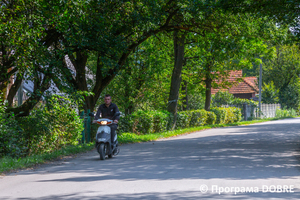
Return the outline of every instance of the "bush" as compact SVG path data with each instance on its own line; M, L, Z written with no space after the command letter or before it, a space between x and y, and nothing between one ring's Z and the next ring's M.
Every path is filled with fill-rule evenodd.
M128 132L132 132L133 126L132 119L132 115L127 115L123 117L120 117L118 131L119 129L119 134L125 133Z
M235 116L235 118L233 122L238 122L242 120L242 112L240 108L232 107L231 107L233 110L233 112Z
M212 96L212 105L218 107L224 105L231 104L234 98L233 94L229 93L228 91L224 91L224 92L220 90L216 93L216 94Z
M223 124L232 123L236 122L241 121L242 117L241 109L240 108L232 107L226 108L220 107L218 108L213 108L212 111L213 112L215 113L217 118L216 119L216 124Z
M226 123L232 123L240 121L242 117L241 109L240 108L232 107L228 107L230 108L225 108L227 112L227 116Z
M168 112L160 111L137 111L131 115L127 115L127 116L121 118L120 121L119 130L120 134L127 132L130 132L140 134L147 134L157 132L162 132L167 130L168 122L172 120L171 119L170 115Z
M133 125L132 123L132 132L139 134L148 134L152 132L153 128L153 114L149 111L138 111L132 114Z
M215 113L216 117L216 124L225 124L227 121L227 113L226 108L218 107L214 108L210 110Z
M251 100L238 98L234 98L232 102L230 103L233 105L241 105L245 104L254 106L255 107L259 106L258 105L258 102Z
M276 117L280 118L285 117L293 117L297 116L297 114L296 110L292 109L287 109L289 110L283 109L284 110L280 109L277 109L276 112Z
M207 120L208 114L207 116L207 111L203 109L199 110L189 111L193 114L192 115L190 123L190 127L201 126L205 125L205 124Z
M173 114L169 113L168 112L167 125L167 130L171 130L173 126L174 116Z
M192 112L190 111L181 111L177 113L176 126L175 128L178 129L184 128L188 128L192 117Z
M162 132L171 129L173 122L174 118L172 114L165 111L139 111L132 114L133 115L128 115L120 119L120 124L119 126L120 134L125 133L147 134L152 133ZM202 126L206 124L214 124L219 122L223 124L236 122L241 120L241 110L238 108L233 107L229 108L214 108L212 111L214 112L208 112L203 109L199 110L181 111L177 113L177 117L175 129L180 129L198 126Z
M5 113L5 109L6 109L5 105L2 100L1 102L0 100L0 158L5 156L14 157L20 157L25 155L27 148L27 141L25 137L24 136L24 132L20 128L13 114L9 114Z
M73 145L77 144L83 129L83 125L82 121L77 114L75 110L72 109L72 102L70 99L58 96L53 96L50 100L48 105L42 105L38 106L32 110L29 116L17 118L16 120L12 114L8 115L4 113L5 108L1 106L2 113L0 119L6 123L2 123L0 135L1 156L5 156L18 157L26 155L43 153L46 152L50 152L59 149L64 146L71 144Z
M18 119L20 127L21 127L30 142L28 144L28 150L32 153L36 154L40 153L49 152L59 149L64 146L69 145L73 145L77 144L83 130L83 123L82 121L74 109L72 109L73 105L72 101L67 98L54 95L49 101L47 105L43 105L34 109L29 116Z
M155 133L159 132L163 132L167 130L168 121L169 117L170 114L167 112L154 111L153 116L153 132Z
M207 118L206 123L207 125L211 125L215 124L217 116L216 115L214 112L207 112Z

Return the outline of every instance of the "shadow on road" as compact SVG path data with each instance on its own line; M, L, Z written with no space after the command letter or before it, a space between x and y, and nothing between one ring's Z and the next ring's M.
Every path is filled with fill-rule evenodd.
M295 193L263 193L221 194L210 192L203 194L193 185L212 183L234 183L238 184L242 181L255 184L274 179L281 180L297 180L300 174L299 161L300 128L299 119L292 120L291 119L246 126L232 127L213 129L165 140L136 144L122 145L120 155L115 158L101 161L96 151L90 152L75 159L68 160L60 165L45 166L35 171L22 171L21 175L26 175L42 174L32 182L46 186L51 183L58 185L84 187L76 193L72 191L57 195L51 195L42 194L41 199L76 200L90 200L103 198L108 199L193 199L196 197L218 199L262 199L266 198L283 199L300 199L299 188L295 187ZM167 192L158 192L163 190L150 188L144 192L133 189L141 183L145 185L137 188L143 189L158 182L160 187L164 187L171 183L176 183L168 189L164 188ZM126 184L132 185L125 191L119 191L117 187L113 189L114 193L104 194L105 190L101 186L113 187L116 182L124 189ZM84 188L85 185L96 186L92 189L88 187ZM20 200L36 198L16 198ZM185 187L184 182L192 184Z
M77 159L73 161L73 165L64 165L56 166L53 172L58 173L67 173L74 172L79 174L84 173L89 173L94 176L84 176L61 179L41 180L41 182L80 182L103 181L115 179L131 181L142 179L156 179L160 180L185 179L211 179L215 178L232 179L255 179L286 178L298 176L300 171L294 169L299 169L298 153L300 124L296 123L287 123L283 120L276 123L267 123L255 125L223 128L209 130L179 138L169 140L127 145L122 146L120 155L118 157L104 161L96 160L98 156L96 152ZM200 137L205 132L206 136ZM29 174L34 172L24 172Z
M264 193L258 192L260 193L230 194L217 194L219 193L211 194L212 193L203 194L199 192L191 191L186 191L182 192L177 192L155 193L157 192L149 193L143 193L127 194L107 195L99 197L91 192L89 196L83 195L80 192L76 193L64 195L54 195L48 196L41 198L44 200L66 200L70 199L75 200L100 200L98 199L117 200L115 199L121 200L134 199L132 200L149 199L170 199L174 200L191 199L195 199L199 196L199 199L286 199L286 194L282 193L281 194L277 193ZM300 195L299 193L290 193L288 199L299 199ZM36 198L17 198L17 200L27 200L34 199Z

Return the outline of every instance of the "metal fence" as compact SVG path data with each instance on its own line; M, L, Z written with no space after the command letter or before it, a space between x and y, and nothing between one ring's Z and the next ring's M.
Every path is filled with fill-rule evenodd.
M88 110L86 114L83 110L80 114L80 118L84 120L83 123L84 121L84 130L82 132L82 141L80 142L84 143L89 142L87 143L91 142L91 118L88 114L90 113L90 110Z
M261 110L259 113L259 108L253 105L243 104L241 104L237 105L226 105L223 107L237 107L241 109L242 111L242 115L245 121L251 118L269 118L276 117L276 111L277 109L281 109L281 105L279 104L261 104Z

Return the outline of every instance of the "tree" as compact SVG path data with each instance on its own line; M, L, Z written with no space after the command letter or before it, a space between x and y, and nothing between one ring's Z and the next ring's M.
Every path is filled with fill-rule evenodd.
M167 108L168 111L173 114L174 118L173 126L172 129L175 128L177 115L177 104L179 96L179 91L181 83L181 73L183 65L184 59L185 33L176 31L174 33L174 66L171 79L171 83L169 97Z
M267 104L271 104L278 103L279 101L279 89L276 89L273 81L272 80L269 84L265 83L264 82L264 86L262 88L262 102Z
M276 55L274 58L264 61L263 70L263 82L271 86L272 92L274 93L274 97L273 101L275 100L277 91L278 91L279 103L284 107L297 109L299 104L299 95L300 97L299 88L300 61L300 52L298 47L294 44L295 45L283 45L277 46L276 51ZM265 87L266 91L266 96L269 92L268 88Z
M227 91L223 92L220 90L213 96L212 101L213 99L213 105L219 107L223 105L230 104L231 104L234 98L233 94L232 94Z
M1 53L0 60L0 89L2 93L6 90L8 84L12 78L12 76L16 76L16 80L9 91L8 95L3 96L4 100L8 100L8 107L7 112L13 112L18 116L29 115L30 110L32 109L41 98L44 92L49 88L50 84L52 71L56 58L55 52L56 48L52 46L53 42L58 38L48 30L47 24L42 24L41 20L35 16L35 9L38 2L34 1L30 4L26 4L21 0L16 1L4 1L1 5L0 11L2 15L0 27L0 48ZM12 108L12 101L23 79L30 79L34 81L34 90L27 101L26 100L22 106L16 108ZM44 68L42 72L38 69Z
M10 34L8 38L13 40L2 39L14 42L7 47L14 50L14 57L24 65L24 71L15 63L13 69L8 73L6 64L0 74L8 74L1 81L1 87L4 88L11 74L18 72L23 77L27 66L31 68L30 72L37 71L52 79L59 88L67 92L81 91L95 94L86 96L85 100L84 109L93 109L101 93L114 78L119 71L126 68L125 63L132 52L141 44L154 35L164 31L182 30L196 33L202 29L206 29L206 15L211 13L215 10L224 10L237 13L248 11L254 13L258 11L264 15L275 16L269 11L273 8L279 8L277 4L272 5L269 1L188 1L182 0L178 1L168 0L157 1L143 0L135 1L131 0L125 1L115 1L111 0L105 1L96 0L90 1L39 1L31 0L30 3L25 3L21 0L15 1L4 1L1 8L4 14L2 21L11 20L10 24L2 23L1 31L7 29ZM284 11L276 10L275 15L279 21L286 13L292 19L292 13L300 7L295 6L296 1L291 1L282 5L283 0L278 1ZM92 55L97 57L95 77L95 84L91 87L87 82L87 76L89 72L86 68L87 62ZM270 5L271 6L260 10L262 5ZM23 52L19 50L21 46L27 48L22 48ZM2 61L9 65L8 60ZM52 67L46 70L46 66ZM52 74L59 75L56 78Z
M266 44L264 44L263 39L259 37L260 28L264 21L260 19L254 19L247 15L226 15L219 12L211 16L210 20L215 28L206 31L198 35L197 40L190 49L193 54L199 57L198 63L193 62L193 70L199 72L194 74L195 78L198 79L198 83L204 82L206 89L205 93L206 98L205 103L205 109L210 111L211 97L211 88L223 87L227 87L231 85L227 80L230 70L238 70L246 67L249 68L252 66L252 62L257 61L255 54L264 52L265 51L269 51Z
M169 37L161 33L151 37L136 48L134 52L128 58L125 63L124 69L122 69L104 91L104 93L110 93L113 97L113 101L116 102L120 110L126 114L131 114L133 111L141 109L146 110L153 110L151 109L159 110L166 109L166 106L169 89L169 80L172 68L171 63L171 50L172 42ZM105 95L102 94L96 105L103 103L102 97ZM95 65L91 64L87 65L92 68L90 69L95 70ZM90 62L95 62L95 58L94 60Z

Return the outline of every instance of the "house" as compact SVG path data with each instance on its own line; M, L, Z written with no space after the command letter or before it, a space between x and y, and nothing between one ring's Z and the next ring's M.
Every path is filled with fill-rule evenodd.
M211 94L216 94L219 90L223 91L227 91L232 94L237 98L250 99L256 99L256 94L258 94L259 90L257 86L257 78L255 77L243 77L242 74L242 70L239 70L235 71L230 71L229 74L228 78L226 78L226 81L233 85L228 88L216 88L211 90ZM223 81L215 81L219 84L223 83L221 82Z

